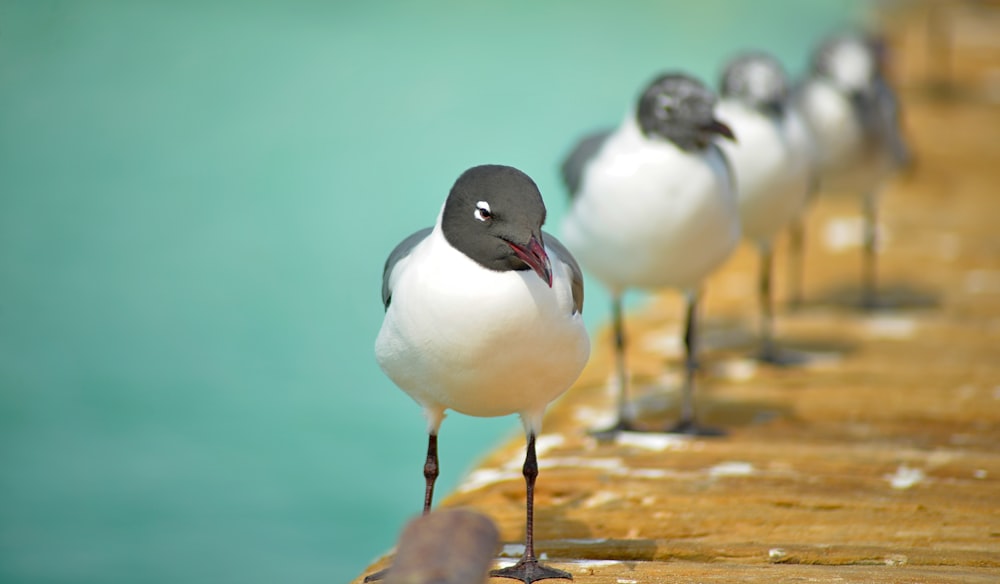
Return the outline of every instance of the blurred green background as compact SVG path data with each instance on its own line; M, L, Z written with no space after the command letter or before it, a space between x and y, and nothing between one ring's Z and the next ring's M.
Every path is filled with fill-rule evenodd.
M566 202L556 167L580 133L618 122L643 84L663 68L683 68L714 84L723 62L737 50L754 47L776 52L795 75L803 70L810 49L822 35L860 17L861 3L827 0L589 2L585 1L179 2L1 0L0 5L0 582L255 583L348 581L393 543L402 524L421 508L424 423L418 407L380 373L371 350L383 314L379 296L382 261L400 238L433 221L453 180L468 166L490 162L516 165L536 179L550 208L549 228L558 234ZM490 445L521 430L515 417L484 420L451 415L441 428L442 496ZM590 283L586 316L592 330L607 318L607 297Z

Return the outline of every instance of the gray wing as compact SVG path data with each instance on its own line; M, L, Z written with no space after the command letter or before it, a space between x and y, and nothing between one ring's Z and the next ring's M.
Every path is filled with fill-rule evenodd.
M542 231L545 245L555 250L559 260L570 266L572 279L571 284L572 294L574 302L574 312L582 314L584 298L584 284L583 275L580 267L571 253L556 237L547 232Z
M391 302L391 291L389 283L391 274L397 263L402 259L409 255L414 247L427 237L432 231L432 227L427 227L416 232L407 237L392 250L385 263L382 282L382 301L386 310Z
M726 169L727 179L734 194L738 187L735 172L730 159L718 142L713 140L708 146L709 150L716 152L723 162Z
M874 90L877 107L877 122L895 163L900 168L907 168L912 162L912 156L901 131L899 105L893 90L885 81L880 79L876 83Z
M613 132L615 128L608 128L588 135L579 141L561 166L562 178L568 190L571 199L575 196L579 189L584 171L589 161L593 159Z

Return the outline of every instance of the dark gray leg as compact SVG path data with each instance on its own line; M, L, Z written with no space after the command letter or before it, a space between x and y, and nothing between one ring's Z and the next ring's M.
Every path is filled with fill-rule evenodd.
M600 439L612 439L618 432L635 430L628 414L628 389L629 379L626 361L626 339L624 327L623 304L621 294L615 294L612 299L612 311L616 375L618 386L616 409L617 409L617 419L614 425L609 428L592 432L593 435Z
M805 228L805 219L801 216L794 220L789 229L789 305L793 308L798 308L802 306L803 300L804 262Z
M759 285L760 317L760 349L756 359L762 362L780 367L800 365L805 364L808 360L805 354L780 348L776 345L774 331L773 268L773 249L769 243L759 245L760 258Z
M684 338L685 346L685 374L680 415L680 420L667 432L693 435L708 436L721 436L724 432L718 429L700 426L697 422L694 403L695 377L697 366L697 316L698 294L687 294L686 325Z
M523 470L526 483L526 529L525 550L523 556L515 565L505 568L491 571L490 576L516 579L528 584L539 580L557 578L572 579L572 575L567 572L545 566L539 563L535 555L533 537L533 509L534 487L538 472L535 445L535 433L529 433L528 437L526 454Z
M773 335L773 307L772 284L773 250L769 244L760 245L759 294L761 317L760 329L761 354L760 358L765 361L774 361L776 352Z
M878 227L877 223L878 199L877 192L873 191L864 194L863 198L864 224L864 242L862 273L861 305L863 309L874 309L878 307L877 288L877 261Z
M430 511L432 505L434 488L436 480L439 475L439 470L437 450L437 436L433 433L429 435L427 456L425 461L424 470L424 476L426 481L423 514L427 515Z

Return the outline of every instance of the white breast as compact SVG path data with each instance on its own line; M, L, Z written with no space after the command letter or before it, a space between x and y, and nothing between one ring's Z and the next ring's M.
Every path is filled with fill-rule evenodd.
M647 140L630 115L585 170L580 190L565 221L562 239L585 267L612 289L673 287L684 289L694 288L726 259L738 243L740 228L736 201L724 159L718 151L711 150L704 154L689 154L666 142Z
M494 272L484 268L450 246L438 227L393 271L393 297L376 342L376 358L387 375L427 410L451 409L471 416L500 416L519 412L529 421L540 417L546 405L570 387L581 372L589 356L589 340L580 315L574 313L568 268L551 253L554 285L550 289L534 271Z
M731 127L737 139L736 143L727 141L721 143L734 171L744 238L758 242L769 241L794 218L798 216L805 202L809 187L811 145L804 143L806 139L802 122L794 111L788 111L783 119L775 119L737 101L726 99L717 104L717 116Z
M823 190L831 192L858 192L871 188L883 178L889 167L885 150L872 142L872 133L866 132L849 99L828 82L821 80L812 80L804 87L797 104L808 125L816 144L816 158Z

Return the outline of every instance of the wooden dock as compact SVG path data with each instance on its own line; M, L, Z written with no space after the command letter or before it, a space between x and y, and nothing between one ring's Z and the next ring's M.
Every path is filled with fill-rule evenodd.
M948 26L962 27L953 44L947 74L953 86L942 90L927 53L926 8L911 10L888 23L908 131L918 166L889 185L883 196L882 291L891 308L865 314L856 309L860 263L860 204L855 197L823 197L814 204L808 220L805 305L778 313L777 333L785 345L814 357L807 367L778 369L751 361L756 329L755 255L744 247L707 285L699 403L706 422L729 430L724 438L695 439L664 435L627 434L612 443L600 443L585 432L608 422L612 406L610 340L607 330L595 336L592 361L576 386L551 408L537 449L541 469L536 496L536 548L552 566L572 572L576 583L763 582L853 582L990 583L1000 581L1000 25L997 4L952 3ZM644 422L665 424L674 419L678 403L681 300L666 293L629 318L635 397ZM499 526L504 560L511 564L520 555L524 524L523 437L492 451L442 505L473 508L490 516ZM777 290L784 290L783 249L779 248ZM390 555L370 566L365 573L388 566Z

